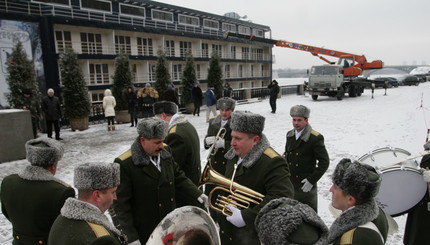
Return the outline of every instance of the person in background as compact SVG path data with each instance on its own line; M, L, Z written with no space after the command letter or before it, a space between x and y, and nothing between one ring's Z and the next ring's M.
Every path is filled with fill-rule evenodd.
M293 129L287 132L284 157L287 161L291 172L291 181L294 187L294 199L295 199L302 203L307 204L317 212L318 205L317 184L318 181L326 171L329 165L329 157L324 143L324 139L323 135L313 129L308 122L308 119L310 115L310 109L302 105L296 105L291 108L290 115L292 118Z
M41 101L37 101L33 99L33 92L31 89L27 88L23 88L21 91L22 97L20 101L21 103L16 105L16 109L20 109L29 110L31 115L32 127L33 135L36 139L38 135L39 121L42 118L40 105L39 102Z
M276 113L276 102L280 89L276 80L273 80L268 86L270 98L269 97L269 101L271 108L271 113Z
M233 89L231 88L229 83L225 83L223 90L223 97L232 97L233 95Z
M47 96L42 99L42 106L41 106L45 116L47 130L47 134L49 138L52 138L52 125L54 125L55 135L56 140L63 140L60 136L60 131L59 120L62 116L61 106L60 101L58 97L54 96L54 91L51 87L47 91Z
M106 89L104 93L103 103L104 113L108 123L108 128L107 126L108 131L115 130L115 121L114 123L115 115L115 111L116 101L114 95L113 97L110 89Z
M116 193L117 187L120 183L119 165L116 163L84 163L77 166L74 171L74 184L78 191L78 198L71 197L67 199L61 211L61 213L56 219L49 234L49 244L68 245L86 244L91 245L97 244L112 245L126 245L126 239L120 230L114 226L104 214L105 211L109 209L116 198Z
M353 162L349 159L342 159L337 165L332 175L333 184L330 189L332 196L332 206L342 211L341 215L334 221L329 230L328 243L335 245L347 244L356 245L382 245L386 242L388 231L388 222L384 212L377 204L374 197L378 194L381 182L381 178L372 166L355 161ZM342 241L348 241L346 244Z
M128 105L128 111L130 115L131 125L130 127L137 126L137 119L138 121L137 112L137 96L132 87L128 87L126 96Z
M158 101L159 96L158 91L153 88L150 83L146 83L145 87L138 90L138 105L139 109L142 113L141 118L145 118L154 116L153 111L153 104Z
M254 221L260 209L273 199L293 196L293 187L289 179L289 170L286 161L275 151L270 146L270 144L263 132L265 119L262 115L254 114L249 112L235 111L231 117L232 141L230 150L224 155L228 160L224 177L231 179L236 183L259 193L264 196L261 201L257 204L250 203L249 208L239 209L233 205L227 205L227 208L231 211L232 215L227 217L219 216L218 221L220 229L221 244L226 245L232 244L236 245L245 244L247 245L260 244L255 228Z
M167 90L165 91L164 98L165 101L170 101L174 103L179 106L178 96L177 95L173 85L172 84L168 84L170 85L167 85Z
M197 114L197 116L199 116L200 110L200 106L201 108L203 98L203 94L198 82L195 82L191 90L191 94L194 105L194 107L193 116Z
M62 181L54 177L58 166L58 163L62 158L64 150L61 143L55 140L47 138L40 138L27 141L25 145L26 151L26 158L31 163L17 174L13 174L4 178L1 184L0 197L1 207L3 215L12 223L13 231L13 245L39 244L47 244L49 232L54 221L60 213L60 210L67 198L76 196L74 189Z
M209 86L205 93L205 99L207 108L206 115L206 122L209 122L210 116L211 111L214 117L215 116L217 115L216 110L217 99L214 92L214 88L213 86Z
M134 245L145 244L153 230L164 217L176 208L176 195L181 194L186 195L191 202L186 204L197 206L203 204L207 205L207 196L202 193L185 175L173 158L171 150L164 142L167 133L168 123L157 117L152 117L139 120L137 128L138 136L132 144L129 150L118 157L114 161L120 164L120 184L117 191L117 199L114 203L114 209L118 218L115 225L121 225L130 243Z
M259 239L262 244L269 245L284 244L282 245L297 244L327 245L328 229L322 220L314 210L307 205L292 199L284 197L272 200L261 209L256 217L255 224Z

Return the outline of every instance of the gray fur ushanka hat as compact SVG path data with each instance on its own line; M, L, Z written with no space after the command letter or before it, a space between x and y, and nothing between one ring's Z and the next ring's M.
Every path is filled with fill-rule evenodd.
M381 182L381 178L373 167L369 165L361 163L357 161L351 162L351 160L344 158L339 162L334 171L332 178L333 183L340 187L344 191L348 194L356 198L358 202L363 203L368 201L375 197L378 194Z
M217 108L220 109L229 110L234 110L235 108L236 101L234 99L227 97L223 97L217 101Z
M290 116L293 117L300 117L309 118L310 114L310 109L303 105L298 105L291 107L290 112Z
M323 245L327 244L328 229L322 220L312 208L293 199L282 197L283 198L274 199L265 205L259 212L255 220L255 225L260 241L266 245L291 244L312 244Z
M84 163L77 166L74 171L74 183L75 187L79 190L101 190L109 188L118 186L120 183L120 168L118 163Z
M237 131L245 133L257 134L261 134L263 131L265 122L265 118L259 114L255 114L251 112L247 111L236 111L232 113L231 118L230 127L233 131Z
M154 103L153 107L153 111L155 115L163 113L172 115L177 113L178 111L178 106L174 103L170 101L162 101Z
M168 123L161 119L156 117L152 117L148 118L144 118L140 120L139 121L137 125L137 129L139 136L144 137L148 139L159 138L165 138L167 134L168 127Z
M34 139L27 141L25 145L26 151L26 156L27 160L31 163L31 165L37 166L46 167L53 164L58 162L62 158L64 151L63 147L61 143L55 140L48 138L37 138L39 139Z

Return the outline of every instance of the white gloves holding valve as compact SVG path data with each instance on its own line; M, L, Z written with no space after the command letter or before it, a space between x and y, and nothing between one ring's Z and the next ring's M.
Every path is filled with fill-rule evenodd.
M306 179L304 179L300 182L303 183L304 183L302 187L301 188L303 192L308 192L312 189L313 185L314 184L312 184Z
M201 194L197 199L198 201L204 205L207 210L209 208L208 197L207 195L203 194Z
M241 214L241 210L232 205L227 205L227 207L232 213L232 215L227 217L226 219L235 226L239 228L241 228L245 226L246 224L243 219Z
M206 145L210 145L208 146L215 144L215 147L216 149L221 148L225 148L225 140L221 138L220 137L217 141L215 137L216 136L209 136L205 138L205 141Z

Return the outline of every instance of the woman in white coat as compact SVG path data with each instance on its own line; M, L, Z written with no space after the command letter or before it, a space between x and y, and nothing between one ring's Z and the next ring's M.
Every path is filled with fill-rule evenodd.
M114 121L115 115L115 111L116 101L110 89L106 89L104 93L103 103L104 113L106 118L108 122L108 131L115 130Z

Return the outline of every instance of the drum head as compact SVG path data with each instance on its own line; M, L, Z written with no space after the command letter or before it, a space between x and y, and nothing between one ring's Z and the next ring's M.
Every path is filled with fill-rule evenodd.
M404 150L405 149L395 148L386 147L384 148L377 149L364 155L357 160L361 162L375 167L383 167L389 165L390 165L390 163L401 161L401 160L406 158L411 155L408 151Z

